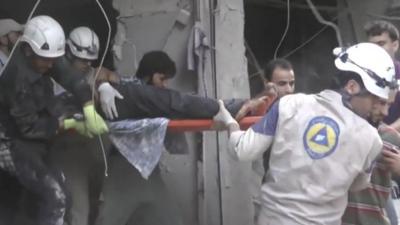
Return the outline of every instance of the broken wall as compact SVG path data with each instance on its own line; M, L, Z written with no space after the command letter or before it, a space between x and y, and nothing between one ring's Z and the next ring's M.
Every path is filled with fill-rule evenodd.
M176 76L169 83L170 87L185 92L197 92L197 77L195 73L187 69L187 44L193 23L193 3L189 0L114 0L113 5L119 12L119 16L117 19L118 32L115 39L115 44L113 48L115 55L114 60L117 71L124 76L132 76L136 71L138 63L144 53L153 50L162 50L168 53L171 58L176 62L177 70ZM188 154L180 155L171 155L166 153L161 164L163 175L172 195L179 202L179 209L184 217L185 224L197 224L198 218L198 212L197 201L198 197L197 178L197 166L198 150L196 144L196 134L186 134L189 145Z

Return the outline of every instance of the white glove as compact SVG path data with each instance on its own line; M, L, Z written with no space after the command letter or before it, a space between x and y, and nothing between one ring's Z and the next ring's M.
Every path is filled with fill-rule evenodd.
M107 118L110 119L118 118L118 114L115 103L115 98L123 99L123 96L114 88L107 82L100 84L98 90L100 97L100 99L101 107Z
M218 100L219 107L219 111L213 118L214 122L221 123L225 125L226 127L231 124L238 124L236 120L234 119L225 107L223 102L222 100Z

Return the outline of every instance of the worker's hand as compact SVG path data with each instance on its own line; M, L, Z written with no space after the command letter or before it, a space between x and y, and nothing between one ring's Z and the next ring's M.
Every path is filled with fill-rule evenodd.
M86 136L92 138L93 136L88 131L86 128L85 123L82 121L77 121L76 119L70 118L72 119L64 119L63 122L63 128L66 130L70 129L74 129L76 131L80 134L84 136Z
M123 99L123 96L114 88L107 82L105 82L100 85L98 89L100 95L100 99L101 107L104 113L108 119L114 119L118 118L118 114L115 103L115 98Z
M96 84L98 85L104 82L114 83L118 83L120 82L120 78L118 74L104 67L99 68L98 66L95 70L96 73L99 69L99 71L98 75L96 79Z
M396 152L392 150L388 149L384 147L382 153L385 164L390 171L394 174L398 176L400 176L400 152Z
M264 89L262 93L262 95L267 96L271 98L276 98L278 94L278 90L276 86L277 85L271 82L266 82L268 83L264 83Z
M226 127L227 127L231 124L238 124L236 120L231 116L227 109L226 109L222 100L218 100L219 107L219 111L213 118L214 122L218 124L222 124Z
M236 121L239 121L248 114L254 112L255 112L261 107L265 105L268 98L267 96L262 96L262 97L255 99L251 99L244 103L238 112L235 117Z
M85 119L84 122L88 132L92 134L93 135L99 135L108 132L108 128L105 122L101 116L96 112L94 105L91 103L86 105L85 105L83 109Z

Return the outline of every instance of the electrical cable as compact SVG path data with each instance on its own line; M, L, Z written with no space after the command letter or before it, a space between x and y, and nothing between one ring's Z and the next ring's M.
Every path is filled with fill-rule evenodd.
M329 26L325 24L324 26L309 38L298 46L290 51L285 55L281 58L286 58L290 56L306 45L314 39L319 35L325 30L329 27ZM340 17L342 15L337 15L331 20L334 21ZM343 14L347 12L341 12L343 13L339 13L339 14Z
M301 44L297 47L292 50L281 58L286 58L288 57L306 45L314 39L325 30L329 27L326 25L325 25L307 40Z
M96 2L98 5L106 21L108 29L108 32L106 44L100 63L95 75L95 79L94 80L96 81L98 77L108 51L111 37L111 24L107 15L103 7L99 1L100 0L96 0ZM107 178L108 174L108 167L107 158L102 139L101 135L99 133L98 137L100 144L101 149L105 167L104 174ZM97 82L94 82L92 88L92 100L94 103L95 89L95 83Z
M283 34L275 50L274 55L274 59L278 58L277 57L277 54L279 49L283 42L286 36L290 26L290 0L287 0L287 17L286 26Z
M27 22L31 19L39 4L41 0L37 0L37 1L31 11L28 17Z
M316 18L319 22L328 26L332 27L335 31L338 43L340 47L343 47L343 42L341 37L341 33L340 30L337 25L331 22L324 19L320 14L311 0L306 0L306 1L310 8L312 12Z

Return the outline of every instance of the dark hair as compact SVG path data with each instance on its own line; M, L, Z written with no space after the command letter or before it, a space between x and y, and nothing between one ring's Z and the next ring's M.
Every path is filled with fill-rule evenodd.
M271 81L274 70L279 67L280 68L287 70L291 70L293 69L291 63L287 60L282 58L278 58L270 61L265 65L264 70L264 79Z
M151 78L154 74L155 73L160 73L165 74L167 78L171 78L175 76L176 71L176 67L174 62L165 52L161 51L150 51L152 52L147 52L142 58L140 62L136 73L136 77L140 79L142 79L146 77L150 77Z
M371 21L365 24L364 29L365 32L367 36L377 36L382 34L385 32L387 32L388 33L391 40L394 41L398 40L399 38L399 32L395 25L387 21L383 20L373 20L375 21Z
M337 90L341 89L345 87L349 80L354 80L360 85L361 89L365 89L365 86L360 75L354 72L348 71L339 71L334 77L332 81L332 83L330 89Z

